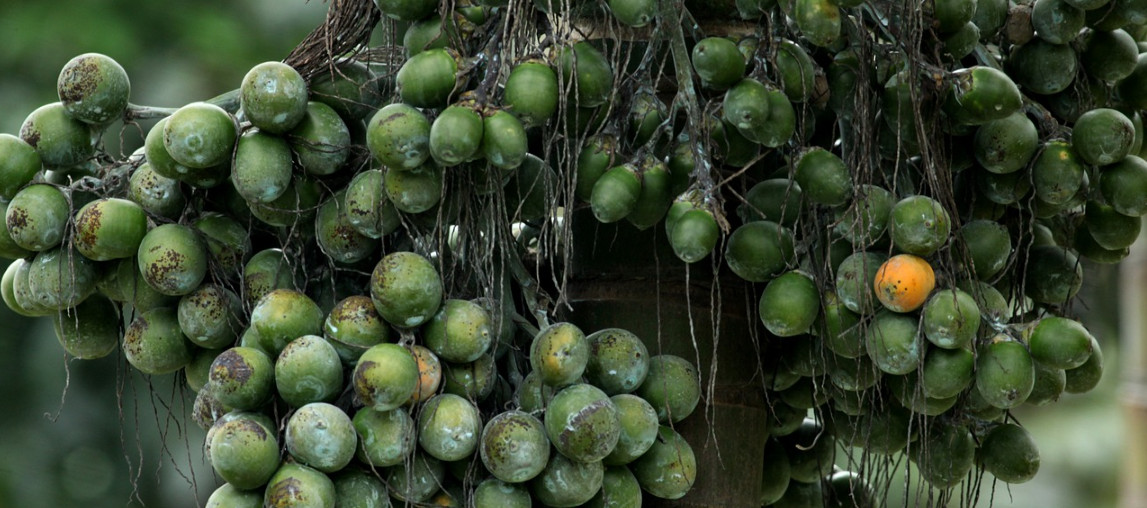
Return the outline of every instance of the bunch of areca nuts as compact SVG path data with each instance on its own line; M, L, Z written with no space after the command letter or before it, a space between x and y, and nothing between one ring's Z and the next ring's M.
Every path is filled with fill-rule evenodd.
M210 497L209 506L387 506L390 500L451 506L531 506L531 498L551 506L572 506L605 498L639 503L642 489L666 499L684 496L696 477L691 447L669 425L691 414L701 397L699 378L692 363L672 355L651 356L639 337L616 327L587 335L570 322L517 325L513 296L506 292L461 299L446 293L440 270L449 254L419 248L403 224L437 207L443 170L439 163L457 151L433 141L436 130L419 110L400 102L377 109L379 79L363 64L347 62L329 79L307 83L295 69L278 61L258 64L245 76L237 93L167 111L128 105L129 81L121 66L105 54L82 54L66 64L58 82L60 101L34 110L17 135L0 135L0 176L5 220L0 240L0 255L14 259L3 275L3 302L21 315L50 317L62 347L75 358L96 359L120 351L132 366L148 376L181 373L197 394L193 418L208 430L205 453L223 485ZM161 116L136 153L116 161L92 142L111 122L132 114ZM524 145L511 154L490 134L479 143L484 158L512 169L525 160ZM483 118L466 108L491 133L508 124L513 142L522 125L503 111ZM347 123L371 115L366 136L369 154L357 154ZM321 254L326 265L311 274L300 261ZM532 336L522 349L514 343L519 329ZM433 126L450 122L447 108Z

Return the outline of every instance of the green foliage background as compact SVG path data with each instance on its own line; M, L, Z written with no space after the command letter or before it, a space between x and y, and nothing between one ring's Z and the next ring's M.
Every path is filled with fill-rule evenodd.
M126 506L181 507L202 506L217 482L199 452L205 433L187 419L194 394L187 393L178 374L149 379L134 374L119 354L95 361L68 360L55 340L49 321L20 318L0 305L0 393L4 394L0 418L0 508L47 506L96 508ZM174 107L236 88L247 69L260 61L281 59L312 28L322 21L327 5L317 0L206 0L163 2L143 0L9 0L0 2L0 132L16 133L25 116L40 105L57 100L54 83L61 67L72 57L85 52L104 52L122 63L131 78L134 103ZM1116 298L1117 272L1091 266L1087 278L1088 326L1101 338L1108 361L1105 380L1097 391L1085 396L1067 396L1054 406L1021 411L1018 416L1032 431L1043 453L1043 469L1034 482L1009 489L1001 483L979 505L1026 507L1079 506L1115 506L1123 428L1116 400L1118 375ZM112 128L104 143L127 154L142 142L139 128ZM890 506L902 505L904 492L893 488Z

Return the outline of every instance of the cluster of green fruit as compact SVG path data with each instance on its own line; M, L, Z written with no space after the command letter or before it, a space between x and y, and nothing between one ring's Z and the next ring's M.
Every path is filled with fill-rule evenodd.
M697 470L691 447L669 426L692 413L701 396L694 366L677 356L650 356L642 340L622 329L606 329L586 337L574 324L558 323L544 328L532 340L528 361L532 368L519 382L514 394L493 395L500 380L498 362L504 359L514 332L508 321L500 328L480 302L442 298L442 284L431 262L414 253L397 251L382 258L372 276L370 296L353 296L339 302L325 318L314 302L294 290L276 289L259 301L240 345L216 353L210 364L186 367L189 385L200 390L195 411L210 426L205 449L215 471L226 483L208 500L208 506L326 506L385 506L389 495L399 502L454 506L531 506L531 498L547 506L637 506L643 491L669 500L683 496L693 484ZM420 344L408 346L387 342L387 327L419 332ZM278 425L265 411L273 397L291 409ZM280 461L279 430L290 461Z
M184 188L225 188L230 203L268 226L292 226L318 203L317 179L343 168L352 147L346 121L352 103L307 101L325 95L288 66L270 61L252 68L239 89L239 116L204 101L179 108L153 126L139 154L119 163L132 169L129 185L115 187L106 172L98 190L52 182L82 181L95 148L91 137L127 111L128 79L119 64L104 55L84 54L67 64L59 81L61 102L33 112L18 136L4 135L0 171L5 187L4 256L14 258L3 276L4 302L20 315L53 317L60 344L75 358L100 359L120 348L130 365L149 376L184 372L188 386L197 393L194 418L208 430L205 451L217 475L227 482L207 502L213 506L334 506L388 506L390 495L399 501L461 506L473 497L476 506L530 506L531 495L547 506L610 506L639 504L642 490L670 500L683 496L693 484L697 470L690 446L670 426L692 413L702 394L694 366L671 355L650 356L642 340L619 328L586 335L567 322L546 327L530 340L529 373L514 379L495 363L514 347L513 301L443 299L444 282L430 259L404 250L373 258L381 238L398 228L399 213L409 213L406 188L388 200L391 178L376 169L362 171L314 211L312 240L328 259L342 264L373 263L368 295L353 294L324 309L298 287L300 280L281 249L269 248L252 254L252 229L209 201L185 197ZM366 143L391 174L418 174L428 155L396 137L417 131L404 121L426 121L419 109L396 103L375 112ZM483 151L493 166L510 158L492 148ZM499 113L487 119L486 131L501 130ZM442 163L441 144L431 143L431 154ZM507 385L500 396L490 397L500 383Z
M891 11L874 20L871 6L832 0L779 2L818 67L805 75L823 77L827 97L802 109L815 127L790 131L785 141L806 147L789 153L745 193L736 211L743 222L725 239L724 262L739 278L764 284L758 314L774 340L765 355L774 357L769 384L774 436L790 436L810 409L836 444L877 456L906 452L930 486L947 490L974 476L977 466L1004 483L1028 482L1038 471L1039 453L1027 431L1012 422L1009 411L1021 404L1046 405L1066 393L1083 393L1097 386L1103 367L1098 341L1077 321L1066 316L1084 278L1081 260L1117 264L1140 234L1147 186L1147 165L1142 158L1142 74L1147 67L1138 42L1147 13L1141 2L1049 0L1026 2L943 0L926 2L924 46L939 50L927 63L861 44L846 31L871 22L890 37L898 21L910 26L913 13ZM767 450L762 504L810 506L822 499L822 479L833 471L831 438L819 460L819 475L778 475L795 454ZM729 75L722 103L725 124L752 141L750 121L765 117L744 107L734 94L739 76ZM682 261L696 261L681 251L672 210L665 231ZM716 223L708 223L703 237L712 239L701 257L713 253L719 237ZM714 79L696 69L703 85L715 91ZM734 41L721 40L730 59L735 61ZM1059 23L1060 13L1079 22L1067 27ZM773 72L781 72L781 44ZM782 75L775 80L787 92Z

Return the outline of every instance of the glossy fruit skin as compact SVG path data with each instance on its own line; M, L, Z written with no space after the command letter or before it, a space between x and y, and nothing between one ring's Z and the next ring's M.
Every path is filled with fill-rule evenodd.
M464 106L454 105L446 108L434 121L431 126L429 141L429 149L436 163L444 167L456 166L473 158L481 146L483 124L482 117L474 110Z
M843 260L836 269L835 283L837 290L837 295L843 305L850 310L859 314L871 314L874 309L874 304L878 302L874 284L877 272L884 262L888 259L885 254L873 251L861 251L850 255Z
M250 319L251 326L257 330L264 349L276 356L292 341L304 335L320 335L323 319L323 312L311 298L300 292L290 289L276 289L268 293L257 302L251 312Z
M472 500L475 508L529 508L533 505L529 490L525 484L514 484L504 482L495 478L487 478L479 483L474 491Z
M922 258L909 254L899 254L886 260L878 269L874 282L874 288L876 295L884 307L895 312L906 313L922 307L935 286L935 274L930 264Z
M320 102L332 108L336 113L347 121L361 120L378 108L383 95L381 87L382 81L377 78L367 65L355 60L339 60L331 73L321 73L311 77L309 83L310 99L315 102ZM308 105L309 112L312 107Z
M561 387L574 382L582 376L589 361L590 347L583 332L572 323L555 323L545 328L534 338L530 348L530 363L533 371L537 373L544 384L555 387Z
M293 178L291 183L279 198L267 203L249 203L251 214L257 219L269 225L279 227L290 227L313 220L314 216L314 211L319 203L321 193L321 189L315 180L303 175L296 174Z
M399 103L386 105L372 117L368 125L367 136L367 144L370 151L377 160L389 168L410 169L419 167L430 157L429 140L431 125L425 115L413 107Z
M614 167L615 154L618 144L616 137L612 135L602 134L586 140L578 156L576 171L576 181L575 196L582 201L587 202L591 201L593 189L596 183L610 168Z
M558 106L558 79L554 70L548 64L538 61L526 61L514 67L506 80L502 104L527 127L542 125L556 114Z
M1040 455L1035 443L1028 431L1017 425L1005 422L989 431L981 443L979 457L985 470L989 471L999 480L1012 484L1024 483L1032 479L1037 474L1040 464Z
M200 215L191 225L201 234L214 263L217 268L215 276L224 281L236 280L240 278L244 266L251 254L251 239L245 224L230 216L211 212Z
M786 227L793 227L799 217L803 196L803 191L799 184L788 178L772 178L755 184L745 195L746 202L739 206L737 212L745 224L761 220L770 221Z
M1142 228L1140 217L1124 215L1113 208L1098 200L1090 200L1086 203L1084 220L1087 229L1093 240L1101 247L1108 250L1118 250L1130 247L1139 236Z
M163 144L171 158L177 163L192 169L209 168L225 164L230 160L238 135L238 131L235 119L220 107L204 102L195 102L182 107L169 117L163 127Z
M294 128L306 115L308 93L305 80L295 69L281 62L269 61L255 65L245 74L240 87L240 103L248 120L260 130L275 134L283 134Z
M210 462L215 472L233 487L243 490L251 490L265 485L280 466L279 444L274 432L270 430L253 418L240 416L226 421L221 420L213 426L208 446Z
M396 344L383 343L372 347L362 354L355 366L352 377L354 390L366 406L378 411L386 411L397 408L409 400L416 390L419 377L417 362L408 350Z
M64 105L59 102L43 105L29 114L20 127L19 138L35 149L44 165L50 167L70 167L81 163L93 155L95 149L92 130L90 126L69 116Z
M1012 56L1009 60L1008 73L1015 79L1016 83L1035 94L1048 95L1063 91L1071 85L1079 65L1078 58L1074 49L1067 45L1055 44L1036 38L1015 48ZM1048 67L1059 69L1054 73L1044 72Z
M789 264L794 261L794 241L792 231L768 220L748 222L739 227L730 235L726 244L725 259L731 270L743 279L753 282L765 282L780 272Z
M797 164L794 179L801 186L804 196L811 201L827 206L837 206L845 204L851 196L852 190L851 175L843 160L834 154L822 148L814 148L803 154Z
M349 508L391 508L386 485L374 474L368 470L353 468L349 467L331 476L336 492L335 496L337 505Z
M419 108L441 108L448 104L457 84L458 63L451 50L445 49L429 49L413 55L403 63L395 78L403 102Z
M684 496L691 488L696 480L697 468L696 458L688 442L674 430L664 425L658 429L658 437L648 452L631 464L631 469L644 491L660 499L678 499Z
M128 362L145 374L158 375L174 372L186 366L191 360L191 345L180 331L174 309L166 308L159 308L145 312L137 317L126 329L123 340L123 351Z
M1012 250L1011 237L1005 228L997 222L988 220L974 220L966 223L956 234L957 241L968 249L971 265L978 280L990 280L1000 272L1006 265Z
M398 500L413 503L420 503L426 501L438 491L443 483L446 473L444 463L420 451L415 453L413 457L391 469L385 479L391 490L391 494Z
M1073 130L1072 144L1080 158L1088 164L1101 165L1113 164L1120 161L1129 154L1135 135L1134 126L1129 118L1118 110L1107 108L1096 108L1081 115L1076 121Z
M353 458L357 445L357 435L350 418L338 407L322 402L312 402L297 409L286 422L285 445L288 452L295 460L326 473L332 473L345 467Z
M520 385L514 395L514 400L519 406L521 410L532 414L536 414L545 409L555 392L554 387L543 383L539 374L535 371L531 370L525 377Z
M932 295L924 306L923 313L924 318L922 327L925 336L930 342L938 347L952 349L968 347L976 336L981 320L980 310L973 297L960 289L941 290Z
M397 211L387 197L383 188L384 177L382 170L374 169L357 174L348 185L344 199L344 203L348 222L358 232L370 238L378 239L395 231L401 224Z
M130 181L130 199L138 204L149 213L168 218L177 218L184 208L186 201L178 180L158 174L152 167L150 163L143 163L132 175Z
M762 293L758 307L758 315L770 333L779 337L791 337L809 332L820 311L820 303L819 290L810 276L798 271L791 271L783 274L770 281Z
M493 340L490 330L490 315L480 306L467 300L447 299L437 313L423 328L425 344L437 355L447 362L462 363L475 361L488 350Z
M899 375L908 374L916 370L922 354L923 345L919 339L917 329L917 317L888 311L878 312L866 331L866 348L868 355L880 370L888 374Z
M788 142L792 137L796 128L796 112L788 97L784 92L772 86L765 86L763 91L754 86L762 95L761 99L768 102L768 115L764 122L753 123L754 129L750 131L738 127L737 132L746 139L763 147L776 148ZM725 162L730 165L739 166L746 164L727 156ZM732 147L734 143L732 133L728 133L729 153L733 152ZM747 78L741 83L754 81L750 78Z
M700 381L695 367L689 361L677 356L664 354L651 357L649 371L645 380L634 394L648 401L657 411L659 423L679 422L691 414L700 400L701 390Z
M632 333L620 328L611 328L597 331L586 337L590 353L585 372L586 380L609 395L629 393L637 389L645 379L649 365L649 352L643 341Z
M61 312L53 321L56 336L61 345L68 354L81 359L94 359L101 358L115 351L120 340L119 325L119 311L109 299L99 295L93 295L74 307Z
M940 423L931 427L927 436L927 446L916 447L915 460L924 478L936 488L945 488L950 487L963 480L974 464L976 445L968 429L962 426Z
M177 305L177 314L181 329L190 341L201 347L212 349L224 348L234 344L242 329L240 317L243 313L241 301L234 292L222 286L211 284L204 284L191 293L182 297Z
M987 66L975 66L959 70L954 73L955 84L944 108L954 115L959 122L971 125L979 125L992 120L1000 119L1010 116L1022 107L1022 97L1016 83L1003 71Z
M791 102L801 103L809 100L815 94L815 72L816 66L809 54L799 45L789 39L780 39L776 59L777 71L781 88Z
M600 176L595 183L590 198L590 202L595 218L601 223L612 223L622 220L632 212L638 201L641 191L641 179L632 165L621 165L610 169Z
M929 256L946 243L951 230L951 220L946 209L937 201L924 195L915 195L904 198L893 207L889 226L893 244L901 251L923 257Z
M471 456L478 448L482 431L482 422L476 406L462 396L446 393L432 397L425 404L419 414L418 425L418 440L422 450L431 456L444 461L456 461Z
M59 245L63 237L68 220L71 214L69 203L63 192L53 186L45 184L33 184L20 190L7 205L5 216L7 231L12 241L19 247L32 251L43 251Z
M230 180L238 193L250 203L269 203L281 197L287 190L292 180L293 165L291 148L284 138L259 130L248 130L240 136L236 147Z
M985 123L977 129L973 143L975 158L985 170L996 174L1012 174L1026 167L1039 147L1039 137L1034 123L1020 112L1010 116Z
M929 398L948 398L957 396L969 386L973 380L974 356L970 350L961 348L953 349L934 348L930 347L925 354L923 363L921 367L921 384L925 396Z
M261 351L253 348L239 346L231 348L218 355L212 363L208 380L208 387L216 398L226 406L241 410L254 410L270 400L274 386L274 369L272 360Z
M617 409L620 426L620 432L617 445L603 460L603 464L610 466L617 466L630 463L645 453L654 444L659 426L656 410L644 399L632 394L619 394L611 397L612 401Z
M377 250L379 242L362 234L350 224L350 219L345 206L345 191L340 190L328 198L320 207L315 217L315 238L320 248L329 259L339 263L352 264L368 258Z
M163 177L181 181L196 170L175 161L166 147L164 140L164 130L170 118L161 118L147 133L143 147L145 158L152 171Z
M1082 286L1083 272L1076 255L1065 248L1049 245L1033 247L1029 252L1029 262L1026 268L1026 281L1025 294L1037 302L1051 304L1062 304L1074 296Z
M353 366L364 351L373 345L389 341L390 329L378 314L370 298L362 295L354 295L337 302L324 320L323 327L323 336L331 343L345 366Z
M380 468L398 465L411 456L417 446L416 433L416 425L406 409L401 407L385 411L379 411L365 406L355 413L352 422L357 432L360 445L356 448L356 458L365 464Z
M1101 172L1099 184L1100 192L1106 202L1118 212L1125 215L1139 217L1147 213L1147 162L1135 155L1129 155L1120 161L1111 165L1105 166Z
M461 396L470 400L483 401L492 393L497 383L498 373L493 353L486 353L473 362L458 364L447 363L443 364L443 391Z
M668 236L675 255L682 261L686 263L695 263L707 257L715 248L720 238L720 229L712 213L705 209L690 209L679 215L673 222ZM666 224L667 228L671 225L667 219Z
M656 158L649 157L641 161L641 191L632 211L624 217L628 222L640 230L646 230L662 222L672 204L674 197L671 193L672 177L666 165Z
M581 41L570 46L562 47L558 52L557 58L559 79L568 82L572 79L576 80L576 86L561 84L561 90L576 90L574 101L579 108L590 108L600 106L608 102L610 97L614 79L614 73L606 56L589 42Z
M1084 41L1084 46L1080 60L1086 72L1097 79L1104 81L1118 82L1130 75L1134 70L1137 62L1138 48L1135 44L1135 39L1123 29L1110 30L1112 31L1096 30L1089 31L1087 37Z
M542 422L530 414L520 411L508 411L499 414L489 420L482 431L479 452L482 462L494 477L508 483L521 483L532 479L542 472L549 460L551 448Z
M246 305L254 305L268 293L275 289L294 287L292 267L288 263L282 250L275 248L260 251L252 255L243 268L243 293L247 296Z
M1053 44L1066 44L1075 39L1085 24L1085 18L1084 11L1063 0L1041 0L1034 3L1031 15L1031 22L1039 37Z
M333 345L321 337L313 335L304 335L290 342L275 360L274 368L276 391L283 400L292 407L299 408L313 402L333 402L343 389L343 368L342 363Z
M371 297L380 316L392 325L401 328L411 328L423 324L436 314L442 302L442 281L433 265L426 258L411 252L395 252L383 257L372 272L371 281Z
M507 170L516 168L522 165L526 159L528 152L528 142L524 128L521 122L507 111L501 110L486 115L483 120L481 150L484 157L492 166Z
M264 495L264 508L303 508L333 508L336 502L334 485L328 476L317 470L304 465L289 462L282 465L272 476L268 482Z
M554 453L541 473L530 482L532 497L548 506L559 507L574 507L589 501L601 487L604 475L604 468L601 462L580 463L567 458L559 453Z
M263 504L263 497L261 492L248 490L241 490L228 483L225 483L211 493L206 502L205 508L261 508Z
M1085 393L1095 388L1101 379L1103 372L1103 356L1098 341L1093 339L1091 347L1092 354L1084 364L1076 368L1065 371L1065 384L1064 391L1068 393Z
M136 254L139 245L147 231L147 216L143 209L132 201L116 198L105 198L87 203L76 213L75 222L76 236L72 242L79 252L90 259L98 261L130 257Z
M883 187L862 184L853 197L853 202L843 213L834 231L846 239L853 245L857 247L867 247L881 240L884 236L888 228L890 212L896 202L894 195Z
M97 282L101 292L113 300L131 304L138 311L142 312L161 307L175 307L178 303L178 298L162 294L150 286L145 280L139 269L136 258L126 258L117 261L113 261L114 265L105 273L105 278Z
M544 421L547 436L558 452L577 462L584 463L599 462L614 450L620 435L620 425L617 408L605 393L589 384L574 384L557 392L546 409Z
M288 134L290 145L303 169L309 174L322 176L335 174L350 157L351 133L345 122L331 106L321 102L312 101L307 103L305 114L299 122Z
M69 116L83 122L97 126L109 123L120 117L127 108L130 94L130 81L123 67L109 56L97 53L84 53L73 58L62 68L57 81L57 93Z
M29 183L42 166L42 161L39 154L34 147L20 138L11 134L3 133L0 137L0 200L11 200L22 187Z
M993 406L1003 409L1008 409L1023 403L1029 396L1034 386L1034 369L1032 358L1023 344L1012 340L996 340L978 352L975 380L975 388L984 399Z
M770 103L767 99L768 88L764 84L754 79L748 78L739 80L726 92L722 105L722 119L729 124L737 128L740 133L749 139L758 142L756 134L759 130L767 128L769 119Z
M824 295L823 310L819 326L823 327L823 332L819 335L824 338L826 347L838 356L845 358L857 358L864 355L864 342L860 333L860 316L846 307L834 293L830 292Z
M1055 368L1069 370L1079 367L1088 361L1092 353L1092 345L1094 338L1084 326L1077 321L1067 318L1055 316L1049 316L1041 320L1032 330L1028 340L1029 348L1033 359L1041 364Z

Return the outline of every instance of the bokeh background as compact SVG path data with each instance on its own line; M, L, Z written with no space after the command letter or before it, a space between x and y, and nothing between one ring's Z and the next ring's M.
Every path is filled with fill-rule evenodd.
M179 375L148 378L136 375L117 354L97 361L69 361L56 341L49 320L28 320L0 308L0 508L34 507L91 508L141 506L181 508L201 506L217 484L200 451L205 433L188 418L194 394L185 391ZM319 0L199 0L188 2L159 2L144 0L0 0L0 132L16 133L25 116L41 104L56 101L55 82L60 68L71 58L84 52L102 52L122 63L131 78L133 103L173 107L208 98L237 87L246 70L258 62L282 59L307 32L322 21L327 5ZM1119 400L1119 271L1109 266L1087 265L1084 290L1077 311L1102 344L1106 359L1105 379L1094 392L1081 396L1066 395L1053 406L1020 409L1015 415L1032 432L1042 452L1042 469L1034 481L1018 486L986 486L978 505L1009 507L1116 507L1126 431ZM143 142L139 128L112 129L105 142L110 149L129 153ZM893 489L890 506L903 505L903 489Z

